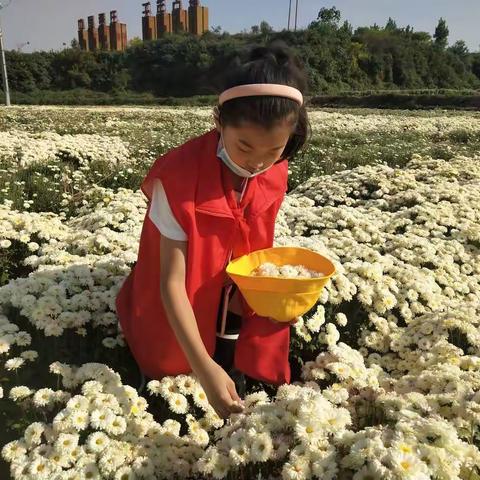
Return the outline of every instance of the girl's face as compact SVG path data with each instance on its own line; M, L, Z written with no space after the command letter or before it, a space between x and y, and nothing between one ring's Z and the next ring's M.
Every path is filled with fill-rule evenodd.
M288 141L293 132L294 125L291 118L287 117L284 121L275 125L271 129L266 129L260 125L248 122L244 122L237 126L221 126L216 118L215 121L217 130L223 133L224 145L231 159L238 165L252 173L267 168L280 159Z

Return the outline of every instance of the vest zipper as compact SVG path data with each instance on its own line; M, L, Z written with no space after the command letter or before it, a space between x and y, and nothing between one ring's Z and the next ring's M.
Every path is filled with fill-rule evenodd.
M226 320L228 308L230 290L232 289L232 282L228 285L224 286L224 293L222 301L222 311L221 330L219 336L224 338L226 326ZM242 202L241 201L245 192L248 181L248 178L246 178L242 187L242 190L238 202ZM224 271L231 259L233 252L233 248L231 248L227 256L227 259L224 265Z

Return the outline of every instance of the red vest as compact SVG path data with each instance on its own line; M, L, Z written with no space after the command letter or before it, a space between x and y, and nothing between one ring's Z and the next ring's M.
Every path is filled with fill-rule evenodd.
M226 278L225 269L230 251L234 251L233 257L256 250L271 247L273 243L275 220L287 188L288 160L282 160L260 175L249 179L242 203L245 208L238 208L231 202L232 192L225 190L226 167L216 154L219 135L215 129L170 151L156 160L140 186L148 200L148 206L141 234L137 262L124 282L116 299L117 312L124 336L142 372L150 378L158 379L166 375L176 375L193 371L171 327L161 301L160 288L160 233L149 217L154 178L161 180L172 211L188 238L186 274L186 291L194 312L201 337L210 356L214 355L216 340L216 322L222 288ZM256 315L241 297L243 306L243 321L235 351L235 367L253 378L275 384L290 383L290 366L288 360L290 337L290 324L276 324L267 318Z

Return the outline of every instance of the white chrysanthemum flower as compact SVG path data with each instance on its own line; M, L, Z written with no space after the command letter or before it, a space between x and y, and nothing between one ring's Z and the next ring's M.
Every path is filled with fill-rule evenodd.
M5 362L5 366L6 370L10 371L14 371L19 369L20 367L24 365L25 361L23 358L19 357L15 357L10 359Z
M29 473L33 478L40 479L50 479L53 472L51 466L51 462L47 459L40 456L35 456L32 460L28 468Z
M69 458L70 458L72 462L76 463L77 465L82 463L83 461L87 461L90 455L87 451L85 447L82 445L80 445L76 447L69 453Z
M278 268L275 264L269 262L265 262L255 269L251 274L251 275L256 276L277 276L279 275Z
M70 423L77 431L81 431L87 428L89 424L89 418L90 416L88 411L79 409L80 410L74 410L70 415Z
M163 422L163 423L162 427L171 434L177 437L181 436L180 435L181 425L178 421L172 419L168 419Z
M380 477L378 477L377 473L374 468L370 465L365 465L358 471L354 474L352 480L376 480L376 479L380 480Z
M125 464L126 456L118 449L112 449L108 447L101 453L103 454L99 456L98 465L103 476L104 477L108 477L112 476L121 466Z
M261 390L261 391L254 392L246 395L244 399L244 404L245 408L250 408L258 404L266 404L270 402L268 395L265 391Z
M157 380L152 380L148 382L146 386L148 391L153 395L156 395L160 394L160 382Z
M180 414L186 414L189 408L187 399L183 394L179 393L170 394L167 398L170 410L171 410L175 413Z
M286 278L315 278L324 277L325 273L309 269L303 265L293 265L287 264L278 266L270 262L265 262L252 271L250 275L255 276L281 277Z
M30 449L34 447L41 444L42 440L42 435L45 430L46 424L39 422L34 422L27 427L24 432L24 438Z
M284 463L282 470L282 480L304 480L310 478L311 472L310 464L308 459L303 457L298 457L294 460Z
M328 369L333 373L341 380L345 380L348 378L353 376L353 374L352 370L349 365L339 362L333 362L328 365Z
M19 346L27 346L31 344L31 336L28 332L22 331L20 331L15 334L15 343Z
M307 318L306 324L307 328L312 332L319 332L319 331L321 327L325 322L325 309L323 305L319 304L313 316L308 319Z
M198 385L196 381L193 377L186 375L180 375L176 377L176 383L178 388L182 394L187 395L193 395L197 386Z
M347 317L344 313L340 312L335 315L335 317L336 321L339 326L344 327L347 325L348 321Z
M118 399L115 395L108 393L104 393L106 394L101 393L96 395L96 396L91 398L90 402L91 408L107 408L111 410L115 413L116 412L120 412L121 408ZM141 403L138 398L133 398L129 399L131 403L136 404L140 407Z
M286 278L294 278L298 277L299 273L298 269L296 266L290 265L283 265L278 268L279 272L279 275Z
M33 402L35 406L39 407L43 407L53 403L54 399L55 393L52 389L48 388L43 388L36 391L33 396Z
M416 455L393 452L390 457L395 471L402 479L421 480L426 480L431 479L427 465L419 459Z
M412 440L402 439L404 438L393 441L391 446L391 450L400 454L406 454L417 455L418 448L413 439Z
M311 471L314 476L327 480L333 480L336 478L339 469L336 460L336 451L334 447L328 446L329 441L325 440L323 445L326 450L319 449L311 451Z
M244 465L249 462L250 454L250 448L245 444L235 444L230 447L228 451L229 458L233 466L239 466Z
M202 428L198 428L190 432L190 435L194 443L202 447L206 447L209 443L210 442L210 438L208 432Z
M179 391L177 385L176 387L175 378L173 377L163 377L160 381L159 383L158 390L160 394L163 398L167 399L169 395L180 392Z
M231 466L231 462L228 456L223 454L219 454L214 465L213 469L211 474L213 478L217 479L221 479L226 477L229 471Z
M333 346L338 342L340 338L340 334L337 329L335 325L332 323L328 323L326 326L326 331L327 333L325 339L326 342L329 346Z
M38 352L34 350L26 350L21 353L20 356L24 359L32 362L38 358Z
M55 415L52 421L52 426L55 432L59 433L60 432L71 432L72 429L69 412L67 409L63 409Z
M139 397L133 401L129 411L128 413L133 415L134 416L142 416L146 410L148 406L148 404L145 398L141 397Z
M107 337L102 340L103 347L104 346L107 348L112 349L119 345L116 339L117 338Z
M55 442L54 447L56 451L62 454L67 454L72 452L78 445L79 438L80 438L78 434L76 434L61 432Z
M351 424L352 420L351 419L350 412L345 408L332 408L325 414L326 426L327 424L330 431L330 433L336 433L346 428L346 426Z
M66 455L58 452L56 450L52 450L48 455L47 459L49 459L51 463L59 468L70 468L72 464L72 461L69 454Z
M82 393L85 397L89 398L94 397L98 394L103 392L103 385L102 383L95 380L89 380L84 383L81 388ZM83 405L79 408L87 408L85 407L87 406Z
M209 406L206 410L205 416L199 420L201 427L208 431L214 428L219 428L223 426L225 422L222 418L218 416L213 407Z
M300 440L307 443L314 443L324 436L326 432L325 431L322 425L321 420L314 415L309 416L302 416L302 418L297 419L294 429L295 433Z
M153 477L155 469L154 465L151 459L145 456L140 456L135 459L132 465L132 470L138 477L143 478L149 478Z
M18 440L14 440L8 443L3 446L1 451L2 457L6 462L13 462L17 459L23 457L27 452L27 445L23 439Z
M109 409L105 408L96 409L91 412L90 417L90 422L91 426L95 429L107 430L108 425L112 422L115 416Z
M31 390L29 387L25 386L18 386L12 388L9 393L9 398L14 401L17 401L22 400L28 397L34 393L34 390Z
M204 410L208 410L209 404L208 399L206 394L202 387L198 385L195 389L193 396L193 400L196 406L200 407Z
M271 457L273 449L273 444L272 439L269 433L264 432L257 435L253 441L250 446L250 458L255 462L265 462Z
M62 375L62 376L68 373L71 373L72 369L68 364L64 364L60 362L56 361L58 362L52 362L49 367L50 372L58 375Z
M99 479L99 480L104 478L101 474L100 470L97 466L96 462L90 462L78 468L78 472L80 476L80 478L90 479L94 480Z
M214 467L217 462L220 455L217 446L209 446L202 457L198 461L197 467L200 473L207 474L207 475L212 474Z
M15 339L14 335L10 334L2 334L4 335L0 335L0 354L6 353L10 350L11 346L15 343Z
M324 397L332 403L338 405L343 404L348 401L349 397L349 390L340 386L337 384L333 384L332 386L323 391Z
M126 422L125 418L119 415L114 415L107 424L105 428L106 432L112 435L119 435L125 432L126 428Z
M114 480L136 480L136 476L132 468L132 466L126 465L125 466L121 466L115 473Z

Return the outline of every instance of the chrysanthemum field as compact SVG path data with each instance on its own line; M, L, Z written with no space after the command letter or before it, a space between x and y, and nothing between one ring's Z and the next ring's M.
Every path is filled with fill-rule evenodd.
M216 415L195 377L182 375L151 381L141 390L141 376L121 334L115 311L115 296L136 258L139 237L146 210L146 199L138 186L156 156L213 127L209 108L14 107L0 111L0 417L1 479L228 479L411 480L479 480L480 472L480 113L311 110L312 140L305 154L290 164L289 191L277 220L276 245L303 245L331 258L337 270L315 307L292 327L291 362L294 382L277 388L259 383L246 397L246 413L233 415L225 422Z

